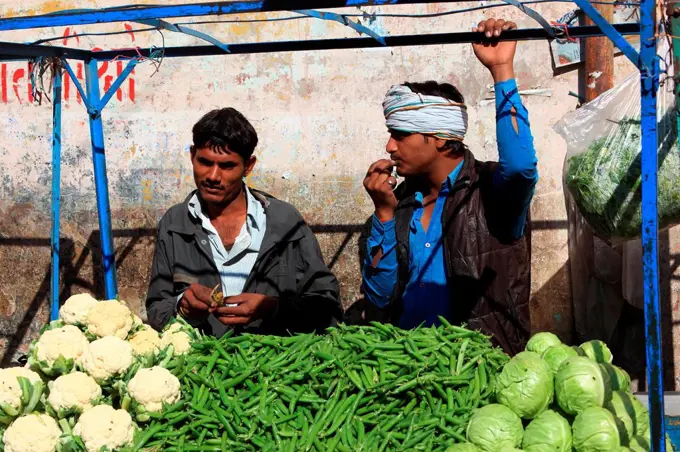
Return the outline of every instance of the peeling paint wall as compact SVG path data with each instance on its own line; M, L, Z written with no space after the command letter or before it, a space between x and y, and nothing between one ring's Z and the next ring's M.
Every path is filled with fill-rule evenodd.
M158 68L151 61L139 65L113 98L103 115L111 202L121 297L137 308L144 304L156 223L165 210L183 199L194 188L188 151L191 127L208 109L233 106L250 118L259 133L258 166L248 182L296 205L316 231L326 258L341 281L343 302L348 308L360 299L359 246L373 205L360 184L370 163L383 156L387 137L381 110L382 97L391 84L432 79L454 83L461 89L469 105L470 125L467 143L478 159L496 159L494 105L486 102L492 80L474 57L470 45L439 46L228 56L163 60ZM48 316L49 274L51 104L32 102L27 63L0 63L0 343L6 360L22 350ZM552 330L569 340L573 324L569 282L566 214L561 174L566 145L550 127L578 102L567 93L578 90L578 70L554 74L547 42L526 42L520 44L515 66L520 89L548 88L551 97L525 96L539 157L540 180L532 207L532 316L535 330ZM64 85L62 185L62 299L84 290L103 296L98 257L99 249L89 131L85 109L72 81ZM137 23L1 32L0 39L24 43L52 36L61 37L53 44L105 49L199 44L192 38L167 32L135 33ZM200 28L227 43L356 36L340 24L304 18L298 21L205 25ZM501 15L517 21L520 27L536 27L534 22L509 6L437 18L380 18L364 22L380 33L403 34L468 30L481 19ZM0 0L0 16L39 14L65 8L86 8L121 5L120 1L27 1L18 3ZM422 14L480 5L478 2L364 9ZM123 61L114 61L100 66L100 84L106 89L125 66ZM570 7L537 5L548 21L558 19ZM618 56L616 79L621 79L634 68ZM85 32L123 31L114 37L85 36ZM669 291L676 314L679 293ZM72 61L77 76L83 77L83 67ZM266 16L255 14L240 18L260 19ZM679 250L671 245L667 255ZM290 16L283 13L265 17Z

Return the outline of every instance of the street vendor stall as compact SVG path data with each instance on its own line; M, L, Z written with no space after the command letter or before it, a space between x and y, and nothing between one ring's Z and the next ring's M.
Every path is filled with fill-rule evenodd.
M14 395L0 404L6 450L141 450L360 450L447 450L514 450L541 450L541 444L565 451L619 450L624 444L634 450L666 451L662 373L657 240L657 94L659 79L655 1L640 2L641 24L609 24L587 0L574 1L596 26L554 27L523 3L507 0L537 21L541 28L503 32L503 40L606 36L640 69L641 111L642 232L649 411L630 394L630 379L610 362L612 357L605 344L595 341L572 348L545 334L535 336L526 349L511 360L479 333L451 325L405 331L379 324L368 327L337 326L325 336L301 335L290 337L249 336L209 338L178 320L159 335L145 326L118 300L109 200L102 111L128 75L140 61L158 56L171 57L475 42L487 38L471 32L423 35L383 36L343 15L309 8L426 3L406 0L354 1L224 2L184 5L119 7L0 19L0 31L130 21L199 38L211 45L93 52L57 46L0 43L0 60L28 60L52 71L54 108L52 175L52 298L50 323L32 347L28 369L1 371ZM59 239L61 136L61 91L63 71L69 74L85 103L90 125L106 302L80 296L59 307ZM284 10L320 20L337 21L368 37L227 45L195 29L167 22L170 18ZM98 83L98 62L129 58L127 67L102 96ZM68 60L85 61L86 87L80 86ZM638 53L621 35L640 33L641 48ZM110 421L108 432L101 425Z

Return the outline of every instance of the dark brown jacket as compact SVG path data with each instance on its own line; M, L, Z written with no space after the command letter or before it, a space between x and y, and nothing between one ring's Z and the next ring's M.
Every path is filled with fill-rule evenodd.
M527 238L529 231L527 225L524 235L518 241L512 238L507 220L508 210L514 208L512 199L505 199L493 188L492 177L498 162L478 162L470 152L466 152L462 170L447 199L442 217L442 224L446 272L450 290L454 323L466 323L470 329L479 329L486 334L493 335L494 343L503 348L506 353L513 355L523 350L530 333L529 297L530 293L530 253ZM392 317L396 323L403 311L402 295L409 280L409 226L415 206L415 188L406 182L397 187L397 196L400 201L395 213L397 242L398 278L391 304L393 308Z
M321 332L342 317L338 282L325 264L316 238L298 211L293 206L252 188L251 193L263 204L267 221L264 239L254 266L245 283L243 293L255 293L278 297L279 301L278 307L271 319L257 322L235 330L264 334L285 334L316 331ZM146 303L148 322L153 328L160 330L177 312L177 298L193 282L212 288L220 283L220 276L214 262L207 235L196 218L189 215L188 202L193 193L184 202L171 208L159 222L157 239ZM195 325L206 333L218 337L226 333L229 329L211 314L206 321Z

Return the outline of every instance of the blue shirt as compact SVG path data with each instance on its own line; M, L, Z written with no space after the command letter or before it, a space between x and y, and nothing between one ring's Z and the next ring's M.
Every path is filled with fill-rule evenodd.
M451 300L444 264L443 235L441 218L446 198L455 182L462 167L462 162L449 175L440 189L427 231L423 228L420 220L423 214L422 193L416 193L416 206L410 223L409 246L409 279L403 295L404 311L398 325L403 328L413 328L423 323L427 326L439 324L438 317L450 318L455 305ZM526 108L522 105L515 79L495 84L497 135L499 166L493 178L494 187L499 195L508 200L511 207L508 222L513 237L518 238L523 235L525 221L538 177L536 156ZM373 215L372 230L367 242L367 254L363 272L363 286L366 298L379 307L385 307L391 299L397 280L397 268L395 219L382 223ZM378 246L383 252L381 260L373 268L372 259ZM517 132L512 122L512 111L514 107L517 120Z

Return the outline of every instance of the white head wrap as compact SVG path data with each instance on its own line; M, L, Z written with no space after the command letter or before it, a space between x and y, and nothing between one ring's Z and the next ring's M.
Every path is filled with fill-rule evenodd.
M432 135L442 139L463 141L469 121L465 105L442 97L413 93L409 87L402 85L395 85L390 88L383 103L384 114L388 129L410 133L418 133Z

